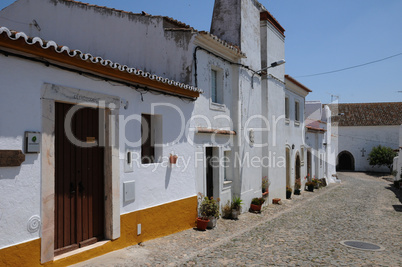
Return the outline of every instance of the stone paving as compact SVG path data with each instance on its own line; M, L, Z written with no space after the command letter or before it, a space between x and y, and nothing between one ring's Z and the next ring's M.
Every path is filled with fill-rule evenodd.
M263 266L271 265L278 266L402 266L402 199L400 191L391 190L391 183L379 177L370 176L363 173L339 173L338 175L342 182L313 192L303 192L301 196L293 196L292 200L284 200L282 205L268 205L261 214L245 213L240 216L238 221L219 219L217 228L203 232L192 229L130 247L81 263L75 266ZM344 240L357 240L374 243L385 247L384 251L371 252L345 247L339 243Z

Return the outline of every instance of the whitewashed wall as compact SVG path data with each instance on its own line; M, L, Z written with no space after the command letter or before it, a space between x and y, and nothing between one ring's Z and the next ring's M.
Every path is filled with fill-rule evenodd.
M41 116L41 88L45 82L83 90L116 96L129 101L129 109L120 108L120 123L131 114L151 113L151 104L169 103L178 106L185 115L185 120L193 113L194 103L183 102L177 98L154 95L150 93L143 95L143 103L139 93L125 86L113 85L98 79L90 78L71 72L16 58L11 56L7 57L0 55L1 78L0 91L2 95L0 102L0 149L23 150L23 144L22 137L25 131L41 131L42 127ZM27 232L27 222L31 216L40 215L40 201L41 166L40 155L26 155L26 160L21 167L9 168L0 168L0 231L1 235L0 248L23 242L40 237L38 232L32 234ZM120 170L121 190L123 182L136 180L136 201L129 203L121 202L121 214L147 208L196 195L194 168L188 167L181 163L171 168L165 164L151 164L155 169L147 168L143 165L134 166L134 173L124 173L125 149L122 136L120 136ZM181 158L190 159L189 166L194 165L193 159L194 151L192 146L188 144L186 138L180 138L178 142L174 142L178 133L174 129L178 128L178 112L168 107L156 108L155 113L163 115L163 143L169 145L162 150L166 160L172 150ZM121 128L119 133L124 134L132 141L140 139L140 124L132 122L127 124L125 131ZM140 152L138 146L135 151Z
M267 175L271 183L269 190L269 202L274 198L278 198L285 199L286 195L286 152L285 148L286 142L284 133L285 129L284 121L285 115L285 84L284 86L285 64L268 70L268 76L262 80L262 97L264 102L262 105L262 115L268 119L271 127L267 135L264 139L268 141L268 148L264 148L265 154L274 158L276 163L272 162L272 167L264 168L263 172L264 176ZM285 58L285 39L271 24L266 21L262 21L260 25L261 27L262 51L261 57L265 67L270 66L272 63Z
M307 148L305 142L305 129L304 118L305 98L291 91L292 90L285 89L285 95L289 100L289 121L281 120L285 124L284 129L285 140L286 146L290 147L291 156L291 160L290 164L291 168L291 178L290 183L293 188L295 180L296 171L295 167L296 159L296 155L299 154L301 163L300 174L301 179L302 183L305 183L304 177L307 175L306 168L307 170L307 162L306 158L307 152ZM295 120L295 101L299 101L299 108L300 106L299 114L300 118L298 123ZM302 147L304 147L304 152L302 156ZM294 144L294 150L292 148Z
M192 57L185 56L188 46L193 35L190 31L178 35L174 32L164 30L162 17L151 17L138 14L131 14L92 7L75 3L49 0L20 0L0 12L0 25L16 31L22 31L31 36L37 36L47 40L52 40L59 44L110 60L121 64L151 72L153 74L189 84L191 80ZM35 19L40 27L40 31L31 23Z
M399 126L351 126L347 127L343 126L338 126L338 146L336 152L337 157L342 151L348 151L353 155L355 162L355 171L390 172L389 168L385 167L373 167L369 165L368 156L373 147L380 145L390 147L394 149L398 148L399 136ZM363 157L362 148L366 151Z

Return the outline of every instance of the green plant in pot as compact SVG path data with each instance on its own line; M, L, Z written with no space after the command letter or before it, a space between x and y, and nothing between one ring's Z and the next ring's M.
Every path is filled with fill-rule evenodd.
M232 214L231 218L235 220L237 220L241 210L241 207L243 203L242 199L239 197L234 197L232 203Z
M199 211L201 215L204 220L207 219L209 220L207 227L207 228L211 229L215 227L216 225L217 219L218 219L220 215L219 208L219 204L220 200L219 197L216 201L213 197L207 198L209 197L204 197L200 205L199 210Z
M294 194L296 195L300 195L301 183L301 179L299 178L295 180L294 190Z
M261 197L259 198L253 198L251 203L250 205L250 209L253 211L260 212L262 206L265 201L265 199Z
M232 205L229 199L226 204L222 206L221 211L222 209L222 217L226 219L230 219L231 218L232 210Z
M315 187L315 183L311 181L307 181L309 182L306 182L307 191L313 192Z
M292 190L293 189L289 186L286 186L286 198L289 199L291 198Z
M314 182L314 187L315 189L319 189L320 187L320 183L321 183L318 179L314 178L312 180L313 184Z
M269 187L270 183L269 180L267 176L266 176L262 178L262 186L261 184L262 189L262 193L263 197L267 197L269 193Z

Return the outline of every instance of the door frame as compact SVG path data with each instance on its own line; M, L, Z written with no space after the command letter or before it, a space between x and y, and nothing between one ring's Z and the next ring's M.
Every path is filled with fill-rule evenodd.
M61 102L92 107L105 109L105 120L104 177L105 208L104 213L105 219L104 223L105 227L104 232L106 239L114 240L120 237L120 184L119 161L119 116L120 100L117 96L112 96L51 84L45 83L42 88L41 94L42 116L42 133L41 156L41 216L42 220L41 231L41 264L54 260L54 237L55 179L55 102Z

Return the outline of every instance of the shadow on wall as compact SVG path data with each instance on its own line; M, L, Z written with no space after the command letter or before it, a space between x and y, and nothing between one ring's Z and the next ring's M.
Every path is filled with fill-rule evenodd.
M20 165L22 166L14 167L0 167L0 180L9 180L16 179L16 178L21 172L22 167L25 165L27 165L32 166L39 157L40 154L25 154L25 161Z

